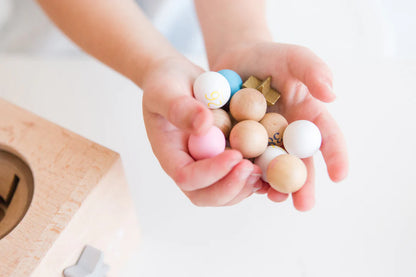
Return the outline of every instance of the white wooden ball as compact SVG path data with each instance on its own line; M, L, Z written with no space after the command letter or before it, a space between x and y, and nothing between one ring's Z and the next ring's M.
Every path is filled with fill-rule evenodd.
M293 122L288 125L284 132L283 137L283 143L285 148L288 153L296 156L299 158L305 158L313 156L319 149L321 145L322 139L321 134L317 126L313 123L309 121L305 120L299 120Z
M193 88L194 97L199 101L204 104L211 109L217 109L223 106L227 103L230 98L231 93L231 89L229 84L226 78L218 72L209 71L203 73L199 76L197 78L194 83Z

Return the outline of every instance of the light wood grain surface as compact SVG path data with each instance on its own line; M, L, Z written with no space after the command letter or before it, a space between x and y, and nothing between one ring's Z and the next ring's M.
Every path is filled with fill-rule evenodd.
M21 157L31 168L35 182L35 191L31 205L22 221L13 231L0 241L0 276L30 276L36 267L38 271L37 276L59 276L64 265L69 266L74 263L85 242L96 243L98 247L106 246L105 250L110 250L110 260L117 256L122 249L118 247L124 236L137 237L130 233L134 227L137 232L126 183L118 154L20 108L0 99L0 145ZM113 235L120 232L119 238ZM111 244L114 249L108 248Z

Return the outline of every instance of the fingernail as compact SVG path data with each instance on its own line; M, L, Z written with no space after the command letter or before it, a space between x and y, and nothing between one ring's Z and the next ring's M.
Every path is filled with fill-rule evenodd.
M328 83L325 83L325 84L330 92L331 92L331 94L335 95L332 84Z
M241 158L236 158L232 160L229 162L229 167L230 169L237 165L241 160Z
M239 176L240 180L244 180L248 178L252 172L253 171L253 167L252 166L250 167L246 167L240 171L240 172Z
M194 114L193 127L195 129L199 129L202 124L203 124L204 120L203 115L202 116L201 112L198 112Z
M256 191L262 187L262 185L261 183L257 183L257 182L261 176L261 174L251 174L247 181L247 185L252 186L254 185L253 190L254 191Z
M253 187L253 192L255 192L259 191L262 187Z

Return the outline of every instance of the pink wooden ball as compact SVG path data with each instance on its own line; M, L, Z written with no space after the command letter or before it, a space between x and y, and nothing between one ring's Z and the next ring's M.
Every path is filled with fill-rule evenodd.
M196 135L190 135L188 142L188 148L189 152L194 159L197 160L205 159L213 157L221 153L225 150L226 141L224 135L220 129L216 126L212 126L206 134L198 136Z

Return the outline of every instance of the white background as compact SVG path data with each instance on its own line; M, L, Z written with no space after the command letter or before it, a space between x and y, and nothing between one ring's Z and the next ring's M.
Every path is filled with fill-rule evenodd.
M327 176L321 156L317 154L317 205L311 212L301 213L294 210L290 201L280 204L272 203L263 196L254 196L235 207L219 208L199 208L192 205L160 168L147 140L141 114L141 93L132 83L93 60L82 56L46 55L25 54L21 51L5 51L0 57L0 96L101 144L121 153L142 229L140 247L128 262L123 276L374 276L416 276L416 174L414 158L416 151L416 131L415 122L416 86L414 82L416 74L415 1L364 1L294 0L290 1L269 1L268 17L276 40L308 46L320 55L334 71L337 100L328 106L343 130L348 142L351 168L348 179L338 184L332 183ZM193 58L203 64L201 57Z

